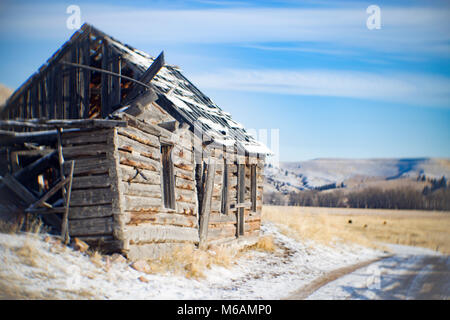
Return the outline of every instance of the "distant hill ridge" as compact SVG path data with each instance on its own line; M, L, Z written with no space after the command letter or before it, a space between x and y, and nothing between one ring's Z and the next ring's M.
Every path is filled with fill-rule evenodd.
M380 180L381 181L386 180L406 179L417 180L418 177L423 177L431 179L437 179L443 176L450 179L450 159L432 158L402 158L398 159L392 158L362 159L320 158L306 161L292 162L281 162L280 168L266 167L265 171L268 190L269 189L286 192L297 190L318 188L329 185L351 185L356 182Z
M0 110L1 110L4 104L9 97L13 92L13 90L0 83Z

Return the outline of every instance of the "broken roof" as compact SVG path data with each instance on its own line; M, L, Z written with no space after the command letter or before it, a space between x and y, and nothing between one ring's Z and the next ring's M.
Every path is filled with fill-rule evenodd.
M248 153L270 154L271 152L266 146L258 141L250 134L245 129L243 125L233 120L230 114L224 111L208 97L204 94L183 75L178 67L168 65L164 65L152 80L151 83L156 89L158 96L166 98L165 101L169 101L177 112L183 116L190 123L200 125L205 134L215 141L215 143L227 146L237 145L243 148ZM121 54L122 58L133 64L139 73L138 77L144 73L153 62L156 59L144 52L124 44L113 38L105 35L109 43Z
M252 154L271 154L270 150L263 144L256 140L250 133L246 131L243 125L233 120L230 114L224 111L205 95L183 75L178 67L168 65L164 65L150 82L158 97L157 103L173 116L179 116L193 127L199 129L217 145L232 146ZM33 79L46 70L48 66L56 62L61 54L71 46L77 38L88 30L106 40L110 47L132 66L135 72L134 77L138 80L156 59L145 52L136 49L115 39L92 26L85 23L48 61L19 88L15 91L8 101L13 101L27 85L31 83ZM120 108L116 113L126 110L126 108Z

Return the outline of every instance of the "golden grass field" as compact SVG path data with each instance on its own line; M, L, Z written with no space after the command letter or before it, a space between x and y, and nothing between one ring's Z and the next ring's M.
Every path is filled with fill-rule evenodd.
M274 206L264 206L262 212L262 220L276 223L287 235L302 239L311 239L326 244L331 244L337 241L351 242L370 247L382 248L379 242L416 246L427 248L446 254L450 254L450 212L403 210L392 210L332 208Z

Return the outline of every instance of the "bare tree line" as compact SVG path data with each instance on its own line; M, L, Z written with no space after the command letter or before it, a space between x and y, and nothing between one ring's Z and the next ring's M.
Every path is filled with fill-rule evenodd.
M300 206L337 207L362 208L387 209L406 209L429 210L450 210L450 188L448 188L445 178L436 181L430 186L425 187L422 191L409 187L393 189L384 189L376 187L371 187L359 190L345 192L341 190L336 190L324 192L317 190L311 190L292 192L286 196L275 193L270 193L265 195L265 203L270 204Z

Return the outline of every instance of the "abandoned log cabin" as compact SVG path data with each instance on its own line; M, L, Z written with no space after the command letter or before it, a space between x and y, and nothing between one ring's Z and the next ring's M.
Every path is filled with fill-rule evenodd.
M260 228L263 188L263 170L265 158L270 151L184 77L179 68L165 64L163 52L156 58L122 43L86 23L34 74L12 94L1 112L0 130L0 209L4 217L14 218L24 213L38 216L66 241L75 237L111 252L120 252L132 259L159 257L181 244L204 245L257 240Z

